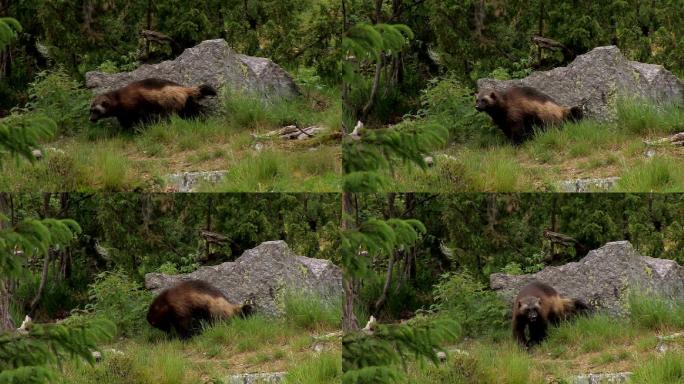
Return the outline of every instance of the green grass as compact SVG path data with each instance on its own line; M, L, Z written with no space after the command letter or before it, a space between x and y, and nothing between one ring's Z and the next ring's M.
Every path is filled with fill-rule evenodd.
M673 352L671 353L666 353L661 357L644 361L634 372L632 382L636 384L644 383L653 384L669 384L684 383L684 353L680 352Z
M339 330L332 324L323 325L315 321L294 324L286 319L275 319L256 315L245 319L237 319L207 327L202 333L185 342L151 329L136 338L121 339L111 346L123 354L108 352L109 346L105 347L103 360L91 366L82 362L68 362L64 364L62 383L76 384L87 383L129 383L133 384L162 383L194 384L206 379L215 380L209 382L224 382L225 378L233 374L249 372L288 372L287 383L328 383L341 375L340 342L336 339L314 341L323 345L324 350L319 354L313 351L313 335L321 335Z
M491 131L492 140L474 139L454 143L433 153L434 166L424 171L408 163L397 168L393 175L395 183L389 187L393 190L442 192L457 191L557 191L561 181L588 178L620 177L622 181L616 186L615 191L646 192L663 192L684 191L684 174L680 171L684 166L684 148L667 145L647 146L643 141L653 141L671 134L684 131L684 108L673 106L656 106L631 100L623 100L618 103L616 120L609 122L601 122L587 119L577 123L568 123L539 132L531 139L517 147L505 141L494 140L502 134L492 130L491 122L478 120L456 114L444 114L424 117L411 123L418 126L438 123L448 127L461 127L465 118L470 125L479 124L483 126L469 131L486 133ZM656 152L652 158L645 156L647 149Z
M329 353L322 353L321 355L308 358L289 371L285 380L285 384L313 384L332 383L339 382L342 372L341 359L339 354Z
M134 190L163 191L168 188L165 181L167 175L180 172L226 170L230 172L225 182L219 185L202 187L214 191L302 191L323 192L338 191L340 187L341 158L339 144L334 134L339 131L341 122L341 108L336 90L325 87L292 100L273 100L265 102L252 96L241 94L225 95L224 103L215 114L204 118L186 120L175 117L139 128L136 132L123 132L110 120L95 124L79 121L80 129L68 128L68 134L55 137L56 141L44 143L44 158L34 163L26 161L10 161L0 164L0 189L11 191L39 190L44 191L84 191L101 190L124 191ZM266 137L264 133L295 123L301 127L316 125L324 127L329 132L312 139L301 141L288 141ZM82 112L87 115L87 107Z
M649 329L658 330L680 329L684 328L684 301L675 302L669 299L656 297L650 297L637 293L633 293L629 297L630 317L633 324Z

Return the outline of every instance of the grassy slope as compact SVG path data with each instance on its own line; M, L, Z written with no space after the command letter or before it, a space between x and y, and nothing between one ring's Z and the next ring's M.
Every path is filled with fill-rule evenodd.
M92 366L80 361L64 363L61 383L67 384L106 383L156 384L177 383L222 383L227 376L240 373L271 372L288 371L286 383L313 384L335 382L341 374L341 345L339 336L314 339L340 330L341 306L334 303L325 304L312 298L291 296L284 300L284 317L277 319L268 318L258 314L245 319L235 319L206 328L202 333L187 341L181 341L149 327L144 327L142 333L135 337L122 338L109 345L102 346L103 360ZM111 352L111 347L120 352Z
M634 103L624 103L618 109L618 120L612 123L603 123L587 120L577 124L569 124L540 133L520 147L504 143L481 147L475 144L456 144L435 154L435 165L426 172L409 165L395 171L396 188L403 190L433 191L556 191L559 181L586 178L622 177L615 191L684 191L684 148L667 145L648 147L643 142L666 136L671 133L684 131L684 110L675 108L665 109ZM648 149L655 150L655 156L649 159L645 154Z
M44 159L33 164L23 161L11 161L4 165L0 183L0 189L11 191L39 190L43 191L120 190L162 191L166 189L164 176L173 173L195 171L229 170L225 182L210 188L225 191L333 191L340 190L338 176L341 171L339 146L334 138L328 135L305 141L288 141L258 138L260 134L290 124L301 126L321 125L336 133L339 129L340 105L336 91L325 90L318 92L307 92L301 99L265 106L248 97L228 97L219 115L202 120L185 121L178 118L145 127L138 133L120 133L113 124L103 123L82 128L77 134L64 136L45 144ZM261 148L255 149L257 142Z
M613 373L629 371L634 373L632 383L649 383L656 384L684 383L684 337L666 342L668 349L664 354L656 350L659 335L665 336L684 331L684 303L677 304L665 299L651 299L641 296L633 296L630 300L631 315L627 318L617 319L601 314L565 323L557 328L552 328L549 337L544 343L528 352L517 346L508 333L497 332L498 337L465 340L455 347L469 354L450 353L446 363L436 366L428 364L411 364L409 372L413 382L426 383L563 383L569 378L580 374L597 373Z

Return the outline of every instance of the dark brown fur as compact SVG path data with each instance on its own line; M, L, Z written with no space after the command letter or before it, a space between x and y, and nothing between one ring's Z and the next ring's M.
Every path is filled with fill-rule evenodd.
M111 117L116 117L123 128L129 128L136 124L149 122L156 118L177 114L184 118L197 116L202 109L198 101L207 96L216 95L216 91L209 85L202 85L198 87L184 87L174 82L160 79L152 78L134 82L122 88L102 94L96 97L91 104L90 113L90 120L94 122L102 118Z
M584 313L590 309L582 300L562 298L555 289L548 285L540 282L532 282L521 289L513 304L512 326L514 338L523 346L530 347L544 340L547 335L548 324L557 326L561 320L565 320L574 315ZM526 329L528 330L529 338L525 334Z
M482 91L477 95L476 104L476 109L487 113L508 138L518 145L533 134L535 125L542 128L549 125L557 125L567 120L576 121L582 119L582 111L580 107L567 108L559 105L549 96L531 87L512 87L502 92Z
M252 310L251 302L240 305L232 304L220 290L203 281L197 280L190 280L178 284L164 291L153 301L148 310L147 319L152 326L169 333L174 328L179 336L184 339L192 336L197 326L197 322L201 320L211 322L215 320L227 319L234 316L239 316L243 317L251 314Z

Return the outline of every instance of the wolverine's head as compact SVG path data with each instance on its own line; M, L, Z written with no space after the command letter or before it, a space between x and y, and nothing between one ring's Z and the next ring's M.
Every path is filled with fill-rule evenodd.
M90 121L95 122L102 118L111 116L111 107L112 102L110 97L106 95L100 95L95 98L91 104L90 111Z
M541 300L539 297L529 296L520 299L517 303L518 309L518 313L528 318L529 321L534 322L539 318L541 309Z
M485 111L496 104L498 99L498 95L494 92L485 91L479 92L476 96L476 110L481 111Z

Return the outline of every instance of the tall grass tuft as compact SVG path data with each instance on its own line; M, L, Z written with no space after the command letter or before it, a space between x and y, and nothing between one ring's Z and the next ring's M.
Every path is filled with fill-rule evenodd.
M313 294L299 294L292 292L286 292L282 300L286 319L289 323L299 328L313 331L327 329L338 329L341 325L342 312L341 314L342 303L338 300L321 298Z
M642 327L655 330L662 330L670 328L684 328L684 301L649 295L647 295L634 291L628 295L628 300L630 311L630 318L633 324Z
M311 357L296 365L296 367L290 370L287 375L285 381L286 384L307 384L330 383L339 382L342 374L341 358L340 354L328 352L320 355Z
M566 345L577 349L582 353L599 351L608 343L624 340L634 336L636 332L626 321L616 319L606 314L598 314L588 317L580 317L570 322L565 323L557 328L551 328L547 341L543 344L543 348L548 349L552 349L554 345Z
M543 380L535 376L532 370L532 359L530 355L511 342L496 346L483 345L481 349L477 351L478 369L478 375L480 376L476 382L488 384L519 384L542 383Z
M670 133L684 130L684 108L676 105L657 105L637 99L620 99L617 104L617 127L632 134L647 135L653 135Z
M648 161L625 170L617 184L617 191L665 192L671 192L684 190L684 175L680 164L673 159L661 157L656 157Z
M634 384L667 384L684 383L684 353L679 352L667 352L661 357L654 359L645 362L636 369L631 379Z
M215 345L225 345L231 348L235 348L238 352L253 351L266 345L278 344L284 338L291 337L295 331L282 322L279 322L260 314L256 314L247 318L234 318L225 322L206 327L202 333L194 338L193 342L198 344L202 350L206 350Z

